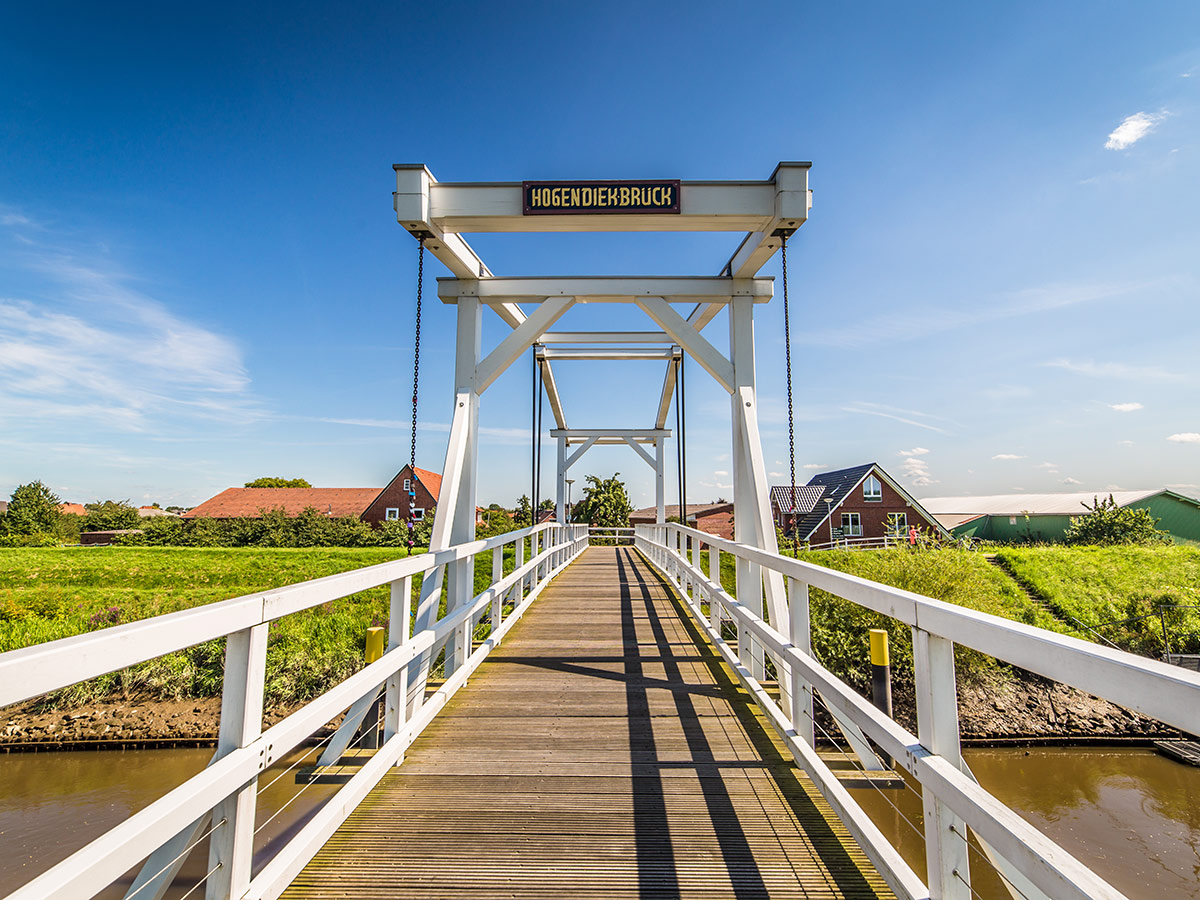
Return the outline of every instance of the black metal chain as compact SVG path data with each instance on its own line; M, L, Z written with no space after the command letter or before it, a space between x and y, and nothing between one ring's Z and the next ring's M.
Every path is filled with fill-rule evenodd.
M787 264L787 236L783 235L781 242L784 322L788 420L791 506L792 514L792 539L794 552L798 553L798 518L796 498L795 455L793 389L790 343L790 319Z
M415 467L417 443L419 375L420 367L420 349L422 306L423 266L425 246L425 237L419 237L419 245L416 302L416 317L414 335L414 356L410 464L411 478L409 490L408 527L408 546L410 553L415 544L415 521L416 471Z

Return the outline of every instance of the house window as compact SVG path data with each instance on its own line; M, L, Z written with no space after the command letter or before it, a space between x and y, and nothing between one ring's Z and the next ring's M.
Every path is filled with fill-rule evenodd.
M841 513L841 527L843 535L847 537L854 537L862 535L861 519L859 513Z
M423 519L425 510L422 508L413 508L413 516L414 521L419 521Z
M889 513L887 519L887 526L888 530L892 535L903 536L907 531L908 526L906 513Z
M386 508L385 515L386 520L391 521L400 519L400 512L399 508Z
M873 475L869 475L864 483L863 490L863 497L865 501L874 502L882 501L881 481Z
M403 489L406 491L411 491L411 479L406 478L403 483Z

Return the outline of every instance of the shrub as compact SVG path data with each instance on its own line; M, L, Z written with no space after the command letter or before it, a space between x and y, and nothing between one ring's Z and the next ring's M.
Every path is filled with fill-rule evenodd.
M1092 508L1083 503L1084 508L1089 510L1085 515L1071 518L1065 537L1066 544L1108 546L1119 545L1151 545L1171 542L1169 534L1156 528L1157 522L1146 509L1135 509L1117 506L1111 493L1104 501L1095 496Z

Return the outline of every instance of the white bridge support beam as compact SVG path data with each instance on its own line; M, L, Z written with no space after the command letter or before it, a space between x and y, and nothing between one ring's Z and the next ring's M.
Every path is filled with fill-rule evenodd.
M664 443L671 433L668 429L553 429L550 434L557 442L556 505L558 523L566 523L566 477L571 467L592 447L598 445L625 444L635 451L642 460L655 470L657 522L664 522ZM642 447L652 443L656 452L652 455ZM571 451L573 444L577 448Z

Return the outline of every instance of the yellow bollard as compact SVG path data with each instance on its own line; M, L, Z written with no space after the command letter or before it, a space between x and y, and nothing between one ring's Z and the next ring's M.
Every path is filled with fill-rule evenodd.
M869 633L870 643L870 658L872 674L872 700L875 706L891 718L893 713L890 662L887 631L883 629L871 629ZM893 761L885 753L880 756L889 767Z
M381 659L384 653L386 634L386 630L381 627L370 627L367 631L365 650L365 663L368 665Z
M377 749L381 745L380 736L380 705L377 701L371 707L360 727L360 734L364 734L361 746L367 749ZM386 630L381 627L370 627L367 631L365 645L365 664L369 665L381 659L385 651Z

